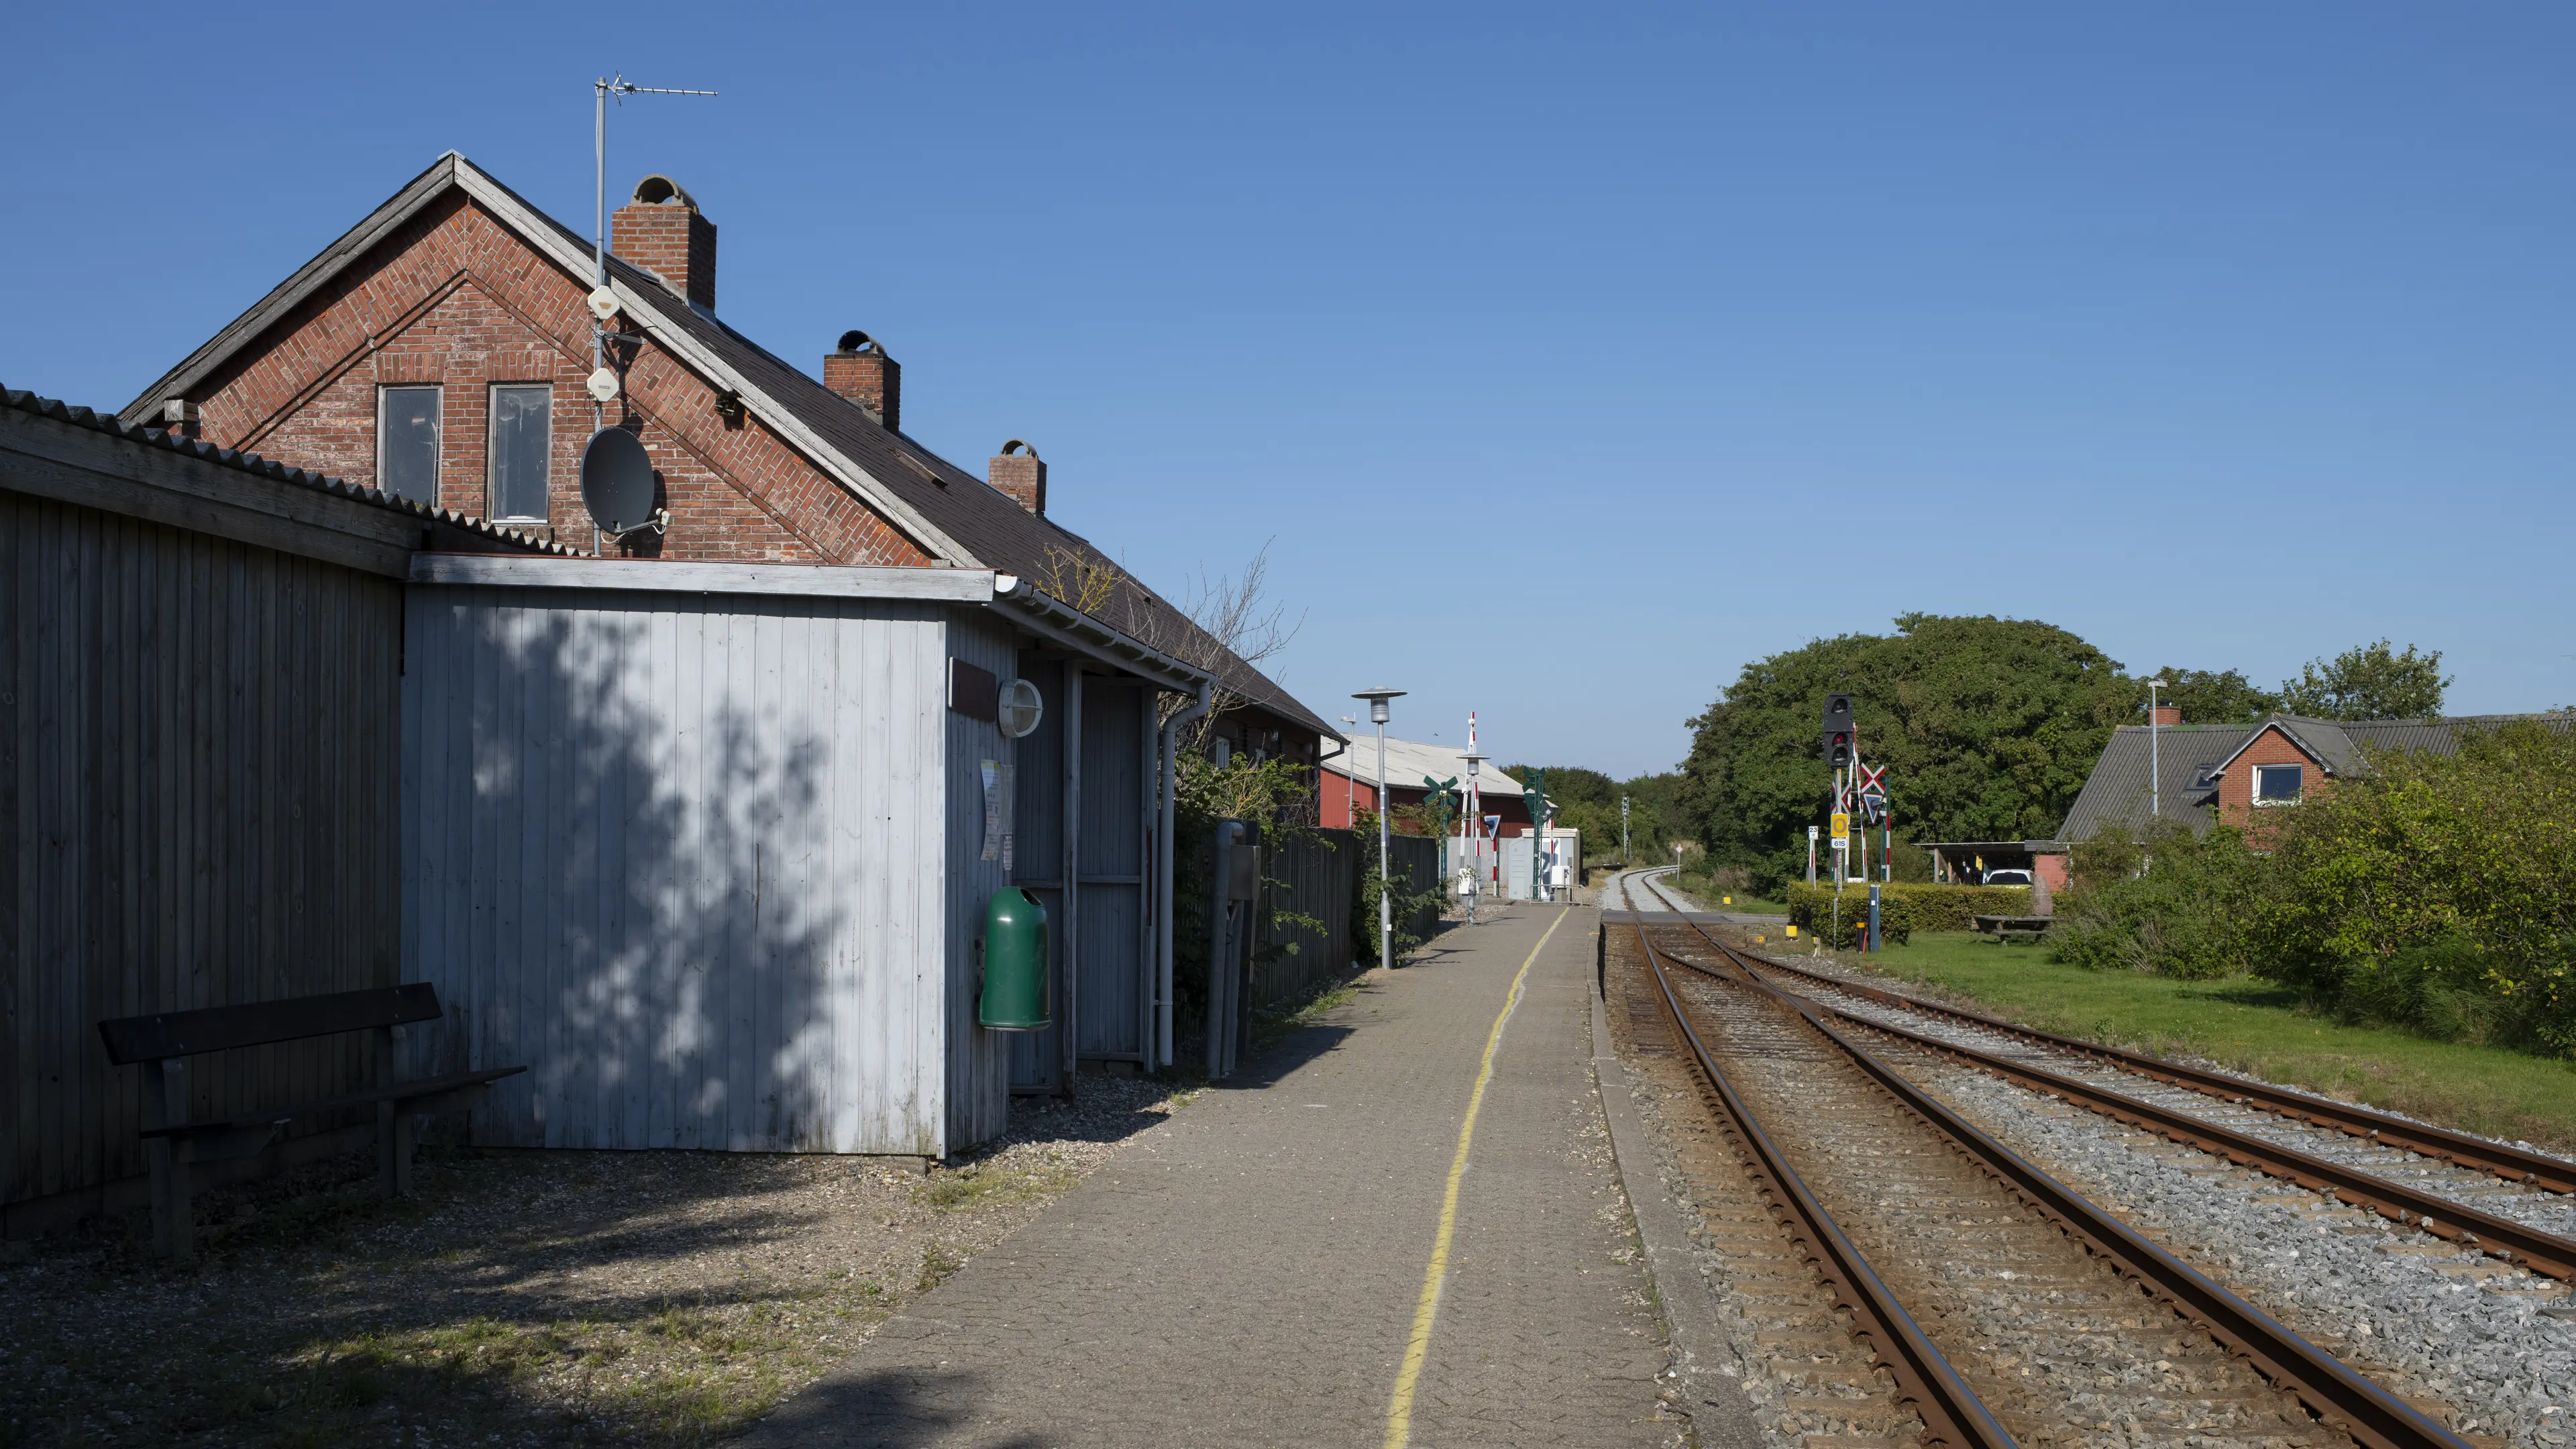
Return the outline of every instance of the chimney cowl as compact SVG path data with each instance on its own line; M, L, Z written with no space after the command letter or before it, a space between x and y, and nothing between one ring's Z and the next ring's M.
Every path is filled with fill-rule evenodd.
M1030 513L1043 516L1046 510L1047 468L1034 447L1021 439L1014 438L1006 441L989 463L988 480L994 488L1010 497Z
M648 175L638 182L632 194L632 201L637 204L652 205L679 205L694 211L698 208L693 197L668 177L657 173Z

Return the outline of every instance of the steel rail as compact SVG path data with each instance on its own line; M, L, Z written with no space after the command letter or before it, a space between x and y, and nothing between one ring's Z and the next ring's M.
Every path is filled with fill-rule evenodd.
M1797 1013L1908 1109L1969 1155L2006 1187L2076 1237L2081 1245L2197 1323L2277 1387L2296 1396L2326 1423L2372 1449L2464 1449L2465 1443L2397 1397L2143 1237L1973 1125L1886 1065L1824 1019L1823 1008L1767 983L1706 932L1728 957L1733 976L1673 957L1686 967L1718 980L1739 982ZM1640 921L1635 929L1678 1020L1680 1006Z
M2081 1107L2312 1190L2331 1190L2337 1199L2555 1279L2576 1281L2576 1241L2412 1187L2361 1168L2335 1162L2083 1080L1864 1016L1822 1001L1813 1004L1851 1023L1988 1071L2025 1088L2059 1096ZM1778 969L1777 963L1730 946L1694 924L1693 929L1739 970ZM1841 990L1846 984L1805 972L1790 973Z
M1895 1380L1897 1400L1912 1407L1925 1424L1925 1440L1957 1449L2018 1449L2017 1442L1963 1380L1844 1233L1767 1134L1693 1028L1654 947L1640 924L1635 930L1675 1034L1719 1109L1718 1125L1739 1142L1789 1236L1804 1252L1840 1306L1854 1314L1854 1333L1870 1342L1879 1365ZM1623 882L1622 897L1633 907Z
M1765 956L1759 957L1767 966L1878 1002L1945 1017L2098 1060L2186 1089L2403 1149L2525 1185L2562 1193L2576 1193L2576 1163L2449 1129L2172 1062L2143 1054L2054 1034L1979 1013L1831 977ZM1649 888L1666 895L1656 882L1648 881Z

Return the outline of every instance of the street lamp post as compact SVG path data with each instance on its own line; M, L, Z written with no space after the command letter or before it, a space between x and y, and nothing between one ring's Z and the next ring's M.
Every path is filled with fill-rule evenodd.
M1379 688L1354 693L1353 698L1366 700L1369 705L1369 718L1376 727L1378 746L1378 764L1375 796L1379 825L1381 891L1380 896L1380 962L1382 967L1392 968L1391 937L1391 887L1389 863L1388 800L1386 752L1386 726L1390 718L1389 699L1405 695L1405 691Z
M2169 685L2161 676L2144 681L2150 692L2150 723L2151 765L2150 769L2151 803L2150 822L2160 817L2160 717L2158 712L2157 691Z

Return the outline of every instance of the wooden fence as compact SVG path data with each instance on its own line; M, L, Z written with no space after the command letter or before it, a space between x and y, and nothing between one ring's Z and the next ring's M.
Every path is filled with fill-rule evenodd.
M1256 935L1249 1005L1255 1012L1293 1004L1326 982L1348 975L1363 953L1374 956L1375 901L1361 901L1359 889L1378 847L1375 839L1341 829L1323 829L1302 840L1275 845L1265 851L1264 874L1273 884ZM1439 842L1426 838L1398 835L1390 838L1390 867L1409 893L1430 889L1439 879ZM1420 912L1406 927L1414 935L1427 936L1438 928L1437 907ZM1290 920L1298 915L1323 922L1322 931Z

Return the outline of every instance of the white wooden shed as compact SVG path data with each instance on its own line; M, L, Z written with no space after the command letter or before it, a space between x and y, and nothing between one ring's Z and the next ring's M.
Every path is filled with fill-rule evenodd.
M1008 574L976 570L421 556L407 592L402 690L402 973L437 985L447 1020L411 1035L418 1068L526 1063L475 1115L474 1140L495 1145L948 1155L1001 1132L1011 1091L1060 1088L1084 1061L1158 1066L1169 1053L1169 728L1156 729L1158 695L1207 696L1206 675L1121 635ZM990 894L1016 880L1048 905L1057 985L1052 1032L1008 1037L976 1025L979 935ZM1037 682L1046 708L1039 730L1006 739L977 692L1016 676Z

